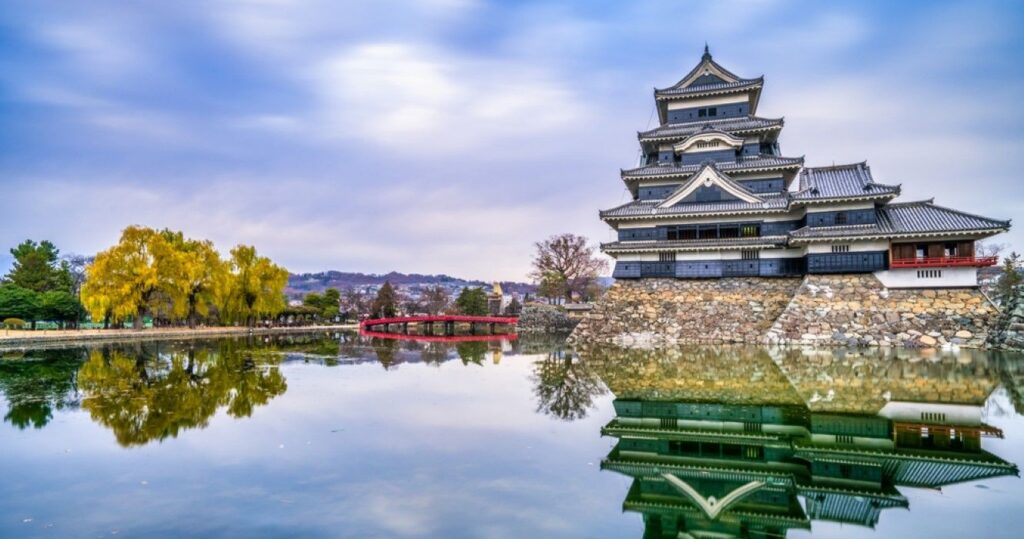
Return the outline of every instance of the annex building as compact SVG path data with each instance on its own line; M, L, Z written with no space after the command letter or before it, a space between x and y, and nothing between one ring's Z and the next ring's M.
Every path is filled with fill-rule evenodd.
M599 214L618 234L617 241L601 245L602 250L616 260L613 275L616 279L803 276L808 274L873 273L886 288L972 287L977 286L977 268L997 264L996 257L976 256L975 241L1009 230L1010 222L962 212L926 201L899 202L900 186L876 182L866 162L823 167L805 167L804 158L783 156L778 142L784 120L756 115L765 78L741 78L718 64L706 48L699 64L676 84L653 92L660 126L638 134L641 150L640 166L620 172L634 200Z

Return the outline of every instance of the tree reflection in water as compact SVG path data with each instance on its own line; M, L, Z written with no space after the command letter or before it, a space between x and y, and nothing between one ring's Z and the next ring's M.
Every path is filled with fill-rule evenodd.
M534 392L538 400L537 411L568 421L584 418L593 404L593 400L607 391L603 383L587 362L583 361L574 353L560 348L548 353L546 358L534 364L532 380L535 384Z
M181 430L206 427L209 420L219 408L225 408L229 416L237 418L250 416L255 408L266 404L273 398L284 393L288 386L276 364L281 360L272 356L259 357L259 363L251 353L238 350L235 342L223 342L215 349L197 349L192 347L184 351L172 351L149 356L140 353L131 357L118 350L94 350L78 373L78 385L83 395L82 406L94 420L111 429L122 446L136 446L178 435Z
M482 366L488 349L488 342L461 342L456 345L456 352L464 365L474 364Z
M9 409L3 419L22 430L28 427L43 428L52 418L54 410L71 409L77 408L79 404L79 396L76 390L76 374L81 364L82 351L76 349L68 350L46 350L39 359L29 359L5 357L0 359L0 391L6 398Z

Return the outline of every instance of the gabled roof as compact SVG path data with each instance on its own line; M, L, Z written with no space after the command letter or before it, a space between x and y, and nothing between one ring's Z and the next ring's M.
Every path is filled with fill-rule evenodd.
M742 157L733 162L720 162L715 164L721 172L738 172L801 168L804 157L793 158L789 157L758 157ZM621 171L622 179L627 180L662 177L683 177L692 174L702 168L700 164L654 164Z
M871 174L869 166L864 162L851 164L837 165L826 167L804 167L799 174L799 185L798 190L794 195L794 201L807 201L858 198L868 197L873 198L885 197L890 198L898 196L900 192L900 186L875 183Z
M638 132L638 139L645 142L662 140L683 138L693 135L708 126L718 130L732 134L774 130L782 128L784 123L783 118L775 119L762 118L754 116L745 116L747 117L721 119L709 121L704 120L684 123L666 124L645 132Z
M793 241L809 241L856 237L873 238L880 238L904 236L925 236L935 234L966 233L977 235L988 235L1008 230L1010 226L1010 221L1002 221L976 215L936 205L930 200L913 202L888 204L877 208L877 223L868 225L853 225L826 227L803 227L790 233Z
M735 136L725 131L720 130L710 125L705 125L701 130L681 140L675 144L673 148L675 152L685 152L699 141L719 140L731 148L738 149L742 147L744 142L743 138Z
M750 203L739 200L715 202L696 202L679 204L665 208L658 208L662 201L658 200L637 200L599 213L602 219L614 219L648 217L686 216L701 215L727 215L777 213L788 211L789 197L785 194L761 194L763 202L755 203Z
M753 193L724 174L715 166L714 162L707 162L702 164L700 169L663 200L658 208L667 208L675 205L702 186L716 186L722 191L742 201L749 203L763 203L764 199Z
M669 87L655 90L656 99L683 96L740 91L758 87L763 83L763 76L753 79L741 78L714 61L706 45L700 62L686 75L675 84Z

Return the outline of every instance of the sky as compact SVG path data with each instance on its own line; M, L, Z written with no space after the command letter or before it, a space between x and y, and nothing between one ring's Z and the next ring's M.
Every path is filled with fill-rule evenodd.
M183 230L188 236L211 239L224 252L239 243L250 244L293 272L340 271L446 273L464 278L526 280L535 241L568 231L601 243L615 238L596 213L630 200L618 172L636 165L638 154L637 131L655 126L652 88L672 85L697 63L706 41L717 61L742 77L766 76L758 115L786 118L781 140L783 155L806 156L808 166L868 161L877 182L903 184L903 201L934 197L937 203L1019 224L996 241L1024 250L1022 173L1024 70L1024 2L998 2L580 1L493 2L466 0L340 2L317 0L263 0L154 2L1 0L0 41L0 272L10 267L8 248L27 238L52 240L65 253L92 254L114 243L128 224Z

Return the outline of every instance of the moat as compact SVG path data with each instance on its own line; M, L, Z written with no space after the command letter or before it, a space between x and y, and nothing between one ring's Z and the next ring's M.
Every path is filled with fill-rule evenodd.
M626 350L604 345L573 349L554 336L453 343L369 339L350 332L145 342L0 351L0 477L0 537L192 536L415 537L726 537L1016 537L1024 522L1019 465L1024 459L1024 354L967 351L679 346L654 351Z

